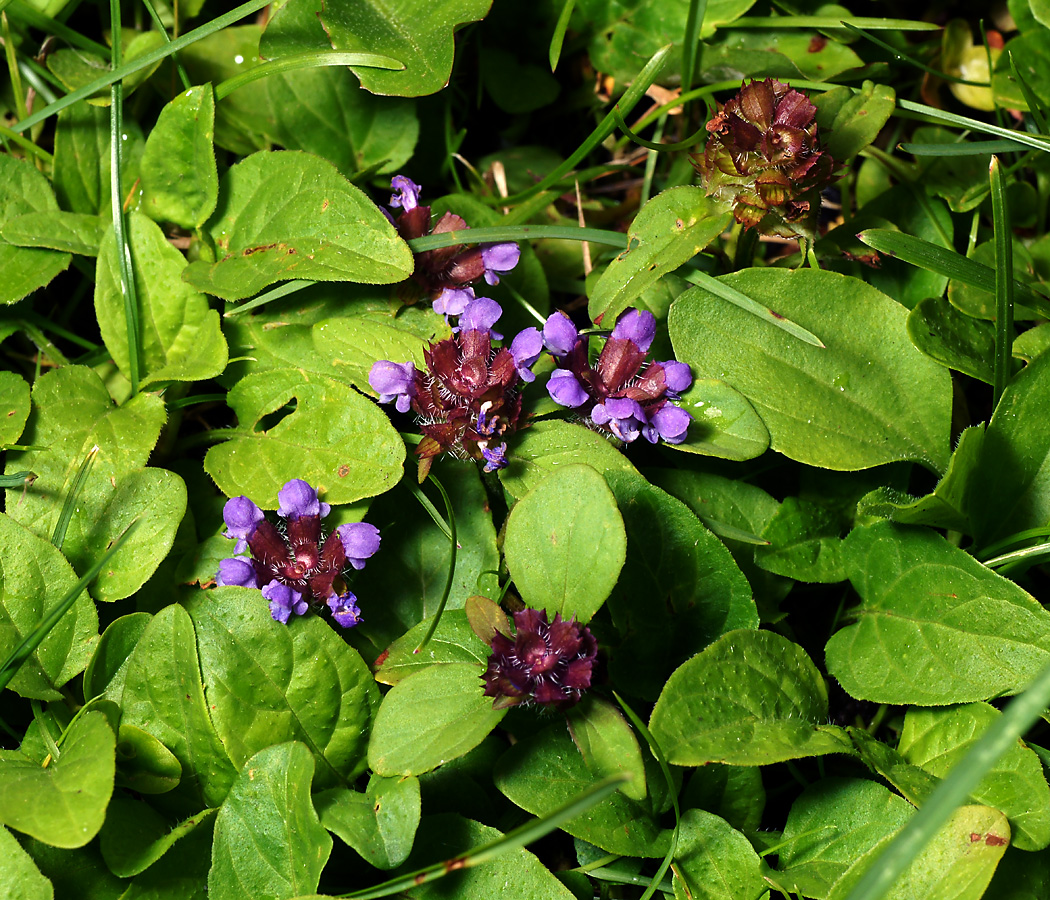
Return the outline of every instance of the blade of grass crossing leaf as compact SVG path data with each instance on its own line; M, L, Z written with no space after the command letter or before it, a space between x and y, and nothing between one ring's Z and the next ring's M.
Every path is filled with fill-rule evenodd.
M1045 152L1050 152L1050 138L1043 136L1036 136L1008 129L904 99L897 98L897 115L906 118L924 117L919 120L931 120L938 123L943 123L998 137L1010 139Z
M311 51L305 53L286 56L264 62L249 69L218 84L215 89L215 97L217 101L223 99L237 89L258 79L272 75L302 69L335 66L348 66L367 67L391 70L401 70L405 68L403 63L392 58L372 53L332 51Z
M647 154L640 199L640 206L645 206L652 194L652 188L658 156L657 151L652 150ZM667 115L663 115L657 119L654 131L654 137L657 144L662 140L667 120Z
M1039 717L1050 701L1050 664L1042 670L1025 690L1011 701L1002 714L972 746L966 754L953 768L916 813L894 838L848 896L847 900L879 900L949 818L955 809L967 802L972 791L1000 758Z
M1014 310L1012 235L1005 186L998 158L993 155L989 169L994 230L996 319L995 342L995 352L993 368L993 408L997 405L1009 378L1012 361L1013 324Z
M779 28L804 29L832 29L852 26L857 29L904 31L939 31L941 26L926 22L902 19L862 17L852 17L848 20L832 16L801 15L789 16L756 16L739 19L719 26L724 29L756 29Z
M9 77L16 108L20 115L26 110L26 98L18 64L16 48L11 36L9 21L6 12L1 12L0 17L0 26L2 30L6 60L8 67Z
M647 887L640 900L649 900L656 891L661 888L662 880L676 854L680 828L680 810L675 786L664 754L647 727L622 698L614 691L613 696L632 724L643 736L660 767L671 799L675 818L675 825L669 849L660 866ZM687 884L687 889L692 896L696 895Z
M691 0L686 22L685 33L683 37L683 47L681 77L681 93L686 93L691 89L696 66L697 48L704 18L706 14L707 0Z
M1012 545L1022 543L1032 539L1050 536L1050 526L1042 526L1015 533L984 548L975 555L980 560L987 560L1000 553Z
M372 887L338 896L352 900L374 900L407 891L440 878L453 871L474 867L538 840L564 823L582 814L615 791L630 776L618 774L595 784L568 803L541 819L535 819L507 833L501 838L470 850L463 854Z
M920 61L876 37L865 30L849 22L843 21L842 25L850 31L893 55L895 59L906 62L915 67L948 82L984 87L989 87L988 82L979 82L956 77L928 66Z
M450 550L448 573L444 590L432 623L422 640L413 652L418 653L426 646L436 631L450 595L453 583L458 553L458 544L456 518L449 496L444 488L435 476L431 473L429 477L441 495L446 509Z
M96 459L99 449L96 444L88 453L78 470L76 475L65 498L61 512L52 535L51 542L57 549L61 550L63 545L67 529L85 482L86 478Z
M67 42L73 46L96 54L103 57L108 54L109 48L86 37L78 31L67 26L63 23L44 14L29 4L20 0L15 0L10 7L12 17ZM72 8L66 7L66 13L72 12Z
M410 484L409 486L414 496L420 504L426 511L448 540L453 540L451 529L432 502L422 491L418 485Z
M664 143L652 142L640 137L627 125L619 111L618 106L614 106L612 113L615 119L618 128L632 141L652 151L662 152L686 149L697 143L706 133L706 126L702 126L699 130L686 139L673 143Z
M155 28L161 35L166 43L170 43L171 39L151 0L142 0L154 24ZM173 55L173 59L176 67L177 73L183 86L184 90L188 90L192 85L188 75L182 64Z
M1040 102L1034 95L1026 81L1017 67L1011 51L1007 51L1011 72L1017 83L1038 131L1044 134L1048 132L1048 124Z
M51 630L71 607L82 592L96 578L103 568L118 551L136 528L139 520L135 519L124 533L115 541L113 545L84 575L63 599L52 608L37 626L9 655L0 666L0 692L8 685L22 665L37 648Z
M1013 551L990 559L983 563L990 568L997 568L1019 562L1027 561L1032 562L1044 556L1050 555L1050 543L1044 543Z
M139 387L139 313L130 251L125 232L125 223L122 203L123 139L123 121L122 82L118 81L111 84L110 131L112 217L118 257L118 266L124 303L127 337L131 397L137 396ZM111 51L111 67L116 72L121 66L121 48L122 38L119 0L110 0L111 25L113 40Z
M318 282L306 280L293 280L262 294L251 300L225 312L224 317L234 317L279 299L290 294L311 286Z
M984 155L1007 152L1021 152L1026 150L1026 145L1010 140L992 140L956 144L934 143L913 143L903 142L898 145L899 149L914 156L956 157L961 156Z
M0 475L0 488L16 488L24 486L30 478L35 478L35 474L29 471L24 471L5 475Z
M549 59L551 71L555 71L560 58L565 36L576 0L565 0L553 33L549 49Z
M49 166L53 164L53 156L45 150L39 147L31 141L20 134L13 131L6 126L0 124L0 137L12 141L24 150L42 160Z

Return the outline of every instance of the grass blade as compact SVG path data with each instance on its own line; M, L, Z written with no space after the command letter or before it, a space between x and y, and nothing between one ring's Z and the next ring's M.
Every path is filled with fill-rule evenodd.
M239 88L256 80L272 75L302 69L335 66L348 66L367 67L390 70L402 70L406 67L401 61L378 54L359 52L325 51L312 51L268 60L222 82L215 87L215 98L217 102Z
M88 453L80 467L68 491L58 520L52 535L51 542L57 549L61 550L63 545L67 529L87 476L94 463L100 448L96 444Z
M450 595L453 583L458 553L458 545L457 528L455 514L448 494L436 477L431 473L429 477L441 495L446 509L448 525L448 534L450 546L450 555L447 579L443 594L432 622L421 642L415 649L413 653L419 653L432 638L436 631Z
M836 16L798 15L788 16L751 16L720 25L720 29L758 29L779 28L802 29L838 29L851 26L856 29L906 31L940 31L942 26L931 23L913 20L869 17L853 17L846 19Z
M36 478L35 473L28 471L23 471L0 476L0 488L10 489L21 487L30 483ZM5 449L1 446L0 449Z
M950 75L926 65L920 61L876 37L868 33L862 28L843 20L842 24L850 31L893 55L895 59L903 61L944 81L974 86L989 87L990 83L968 80Z
M683 43L681 78L681 93L685 94L691 89L696 66L697 52L703 21L706 15L707 0L690 0Z
M993 156L989 167L995 244L995 286L996 308L995 350L993 370L993 408L998 404L1010 375L1012 364L1012 347L1014 327L1014 306L1012 236L1005 186L998 158Z
M234 317L279 299L290 294L311 286L318 282L308 280L293 280L264 293L249 301L225 312L224 317Z
M1007 54L1012 74L1016 80L1030 113L1037 128L1040 132L1046 134L1048 130L1048 124L1040 103L1017 68L1012 52L1008 51Z
M1002 139L954 144L936 143L911 143L903 142L898 145L899 149L914 156L952 157L978 155L989 155L997 153L1014 152L1022 152L1028 149L1025 145L1016 141Z
M576 0L565 0L564 4L556 24L549 48L549 61L552 73L556 69L562 50L564 39Z
M914 115L902 117L909 118L923 117L921 121L930 120L936 123L942 123L1008 139L1045 152L1050 152L1050 138L1032 135L1019 131L1008 129L904 99L897 98L897 114L910 113Z
M77 31L39 11L28 3L21 0L15 0L9 6L12 17L29 25L65 41L71 45L103 57L109 53L109 47L91 40ZM4 3L0 8L8 8L8 4Z

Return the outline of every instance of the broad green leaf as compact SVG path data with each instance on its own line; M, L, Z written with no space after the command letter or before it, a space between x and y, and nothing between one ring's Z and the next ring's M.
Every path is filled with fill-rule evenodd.
M762 876L760 858L746 837L716 815L697 809L686 810L682 817L678 842L672 866L675 900L755 900L768 895L769 888Z
M622 641L612 653L609 666L614 682L631 685L631 693L655 701L667 678L675 668L728 630L758 627L758 617L749 586L727 549L684 505L635 474L610 472L607 476L623 516L627 537L626 562L607 604Z
M480 667L472 664L451 663L432 666L401 681L385 696L376 716L368 751L369 766L376 774L388 777L418 775L465 754L476 746L491 732L504 716L506 709L493 709L492 698L484 696Z
M127 217L127 235L134 261L135 285L140 311L140 358L145 384L169 381L195 381L211 378L223 372L228 359L228 350L220 329L218 313L208 308L207 299L180 280L186 259L167 240L158 226L140 213L132 212ZM119 266L119 252L114 234L110 229L102 242L99 253L94 301L102 337L115 362L127 377L130 370L125 313Z
M959 277L953 277L948 286L948 299L954 307L965 315L994 322L996 315L996 304L994 292L994 271L996 267L996 253L994 240L989 240L977 245L967 258L971 263L981 267L966 274L974 276L966 281ZM1023 320L1043 321L1047 312L1047 301L1031 290L1036 273L1036 266L1031 254L1025 245L1016 240L1012 244L1012 252L1016 299L1014 311L1015 321ZM982 186L988 181L982 164ZM979 277L981 283L975 283Z
M327 787L350 781L362 771L373 708L378 705L378 692L366 666L354 649L347 647L328 622L309 614L283 626L271 619L267 603L257 590L228 587L195 594L186 605L193 619L210 716L231 760L237 768L266 746L294 739L310 749L316 758L318 787Z
M56 210L46 210L20 215L6 222L0 232L0 238L13 245L24 247L38 247L88 256L97 256L106 227L100 216Z
M83 846L97 834L102 825L113 789L115 737L105 716L97 712L85 712L72 724L60 746L61 756L53 760L46 768L14 751L0 751L0 822L56 847L73 848Z
M667 446L685 452L737 461L742 461L759 457L769 446L769 433L764 423L743 394L718 379L696 379L676 403L693 417L684 442Z
M694 770L681 796L680 803L684 809L697 808L717 815L738 830L750 833L757 830L762 819L766 798L760 768L731 766L717 763L712 763Z
M80 48L60 48L47 56L47 67L69 92L86 86L111 70L110 59ZM123 62L131 62L160 48L165 42L164 36L158 31L137 32L126 29L124 33ZM149 78L160 65L159 61L126 76L122 81L125 98ZM108 107L111 102L109 90L101 89L86 101L91 105Z
M584 623L589 621L605 601L617 581L626 556L626 538L623 522L613 495L601 474L586 465L563 466L549 475L515 505L506 523L504 550L508 567L516 587L527 606L545 609L552 621L557 612L564 619L575 618ZM587 559L587 565L580 565L582 559Z
M208 815L203 822L180 839L155 863L131 881L130 885L125 881L120 882L120 889L125 892L118 895L121 900L208 900L207 881L213 838L214 816Z
M100 849L110 870L119 877L126 878L142 873L165 855L175 842L189 834L203 822L210 820L216 810L206 810L181 822L174 827L148 804L133 799L127 795L118 794L111 799L100 835Z
M627 236L631 246L608 266L591 293L588 305L588 315L593 321L603 317L608 328L639 295L663 276L689 261L727 228L733 217L723 204L708 198L702 187L679 186L660 193L644 205L631 225Z
M846 576L841 557L841 536L850 526L841 512L826 505L793 497L787 497L760 535L770 545L756 547L754 557L756 564L766 570L782 576L805 582L833 583L845 580Z
M84 672L83 693L86 700L106 694L107 698L119 703L129 658L152 617L149 613L137 612L117 618L106 627Z
M842 729L827 724L828 712L827 688L820 673L802 648L774 632L743 630L728 633L677 669L667 682L648 725L670 764L692 766L703 765L709 762L725 762L735 765L764 765L800 757L852 752L852 746Z
M215 106L211 85L207 84L188 89L165 105L146 142L142 160L142 211L153 220L172 222L186 229L193 229L202 225L215 209L218 193L218 176L213 145Z
M400 0L395 4L380 3L375 0L349 0L337 5L320 5L319 18L335 50L372 52L400 60L406 65L404 71L389 71L367 68L355 70L364 88L375 94L399 96L419 96L435 93L447 85L451 73L454 51L454 33L459 26L482 19L489 10L492 0Z
M625 796L639 802L644 801L647 795L645 770L639 744L633 730L617 707L604 698L591 694L567 712L569 732L589 771L600 778L621 773L630 774L631 780L620 787Z
M827 669L852 697L878 702L932 706L986 699L1021 691L1050 658L1050 614L1016 584L997 575L932 531L882 524L855 529L844 542L847 574L863 601L855 616L856 622L834 633L825 650Z
M70 265L70 254L47 249L19 247L0 238L0 270L4 273L0 283L0 305L14 303L46 284ZM47 212L57 210L55 195L48 181L29 161L16 158L8 154L0 154L0 229L15 218L31 212Z
M800 79L827 81L847 70L860 66L862 62L855 52L847 46L834 40L821 40L822 35L802 29L754 29L724 30L698 48L698 71L702 82L733 79L775 77L781 80ZM824 126L820 125L821 136L825 134Z
M338 836L372 866L386 870L397 867L406 860L412 848L421 812L419 781L416 777L388 778L372 775L364 794L339 787L317 795L314 799L322 824L330 831Z
M120 900L127 885L108 870L94 842L73 850L54 847L35 839L23 837L20 842L44 875L53 884L57 898L89 897L93 900Z
M1015 357L1029 363L1050 348L1050 323L1045 323L1031 328L1016 337L1013 343L1012 352Z
M824 270L745 269L721 280L815 333L827 347L813 347L697 287L685 292L673 305L668 323L677 358L690 364L698 377L718 377L745 394L769 430L771 447L798 461L831 469L857 470L901 459L916 460L939 472L947 464L951 398L950 375L911 346L905 327L906 310L861 281Z
M1050 469L1047 465L1050 454L1050 424L1042 413L1050 399L1050 356L1045 354L1038 357L1007 386L988 426L967 498L976 544L983 546L1014 533L1043 525L1050 519Z
M519 741L506 752L496 765L494 776L496 787L516 805L537 816L544 816L572 800L600 779L589 770L563 725L552 725L536 734ZM567 833L591 843L610 853L648 858L664 856L669 845L670 831L661 831L645 805L629 799L624 793L617 791L582 815L561 826Z
M314 770L314 758L305 746L297 742L287 742L264 748L246 762L217 815L211 865L208 877L208 896L214 900L242 900L246 896L258 898L293 898L316 891L321 872L331 852L332 840L320 823L310 799L310 788Z
M374 666L376 680L380 683L393 686L417 671L440 663L465 663L486 664L491 648L480 640L472 629L463 609L445 609L436 631L422 651L415 652L432 624L432 617L423 620L390 645L377 659Z
M530 62L508 49L488 45L481 47L479 77L485 89L494 102L502 111L515 115L526 114L556 102L561 89L560 84L550 71L539 65Z
M925 900L980 900L1010 840L1010 827L1004 815L996 810L982 806L963 806L956 810L946 824L924 848L883 897L887 900L910 900L919 896ZM832 888L828 900L847 900L850 891L869 868L879 864L879 855L890 838L885 838L856 862Z
M13 372L0 371L0 446L16 443L24 428L30 412L30 387L22 377Z
M118 730L116 784L142 794L161 794L174 789L180 783L182 772L181 762L158 739L133 725L121 724Z
M139 640L128 662L122 701L122 724L134 725L161 740L182 765L183 779L178 791L196 803L196 808L219 806L236 777L236 770L226 753L211 721L201 681L193 623L182 606L172 605L156 614Z
M219 254L216 262L194 261L184 272L183 278L199 290L230 300L245 298L280 280L296 277L319 281L347 281L382 284L400 281L412 274L413 256L377 206L328 162L302 152L258 152L233 165L221 179L218 207L206 226Z
M50 881L44 876L31 858L7 829L0 825L0 899L5 900L54 900L54 890Z
M40 623L46 614L74 588L78 578L62 554L48 542L34 535L8 515L0 514L0 619L0 659L6 658ZM75 602L71 610L62 617L22 666L9 685L10 689L25 697L44 700L61 700L59 688L85 668L97 641L98 619L94 605L85 591Z
M990 384L992 380L992 366L995 332L992 324L962 313L946 300L940 297L923 299L909 314L907 322L908 334L917 348L940 364Z
M895 834L914 813L914 807L879 783L870 780L830 777L811 784L792 804L782 837L783 845L779 851L778 882L799 895L824 900L828 895L832 886L856 860L886 837Z
M847 730L863 762L876 774L880 775L907 800L914 806L921 807L935 791L939 783L939 779L918 766L908 764L900 753L877 740L862 728L851 726Z
M1041 850L1050 844L1050 791L1040 762L1033 751L1018 741L1002 756L971 794L972 801L1001 810L1010 822L1013 845L1025 850ZM984 702L944 709L910 709L905 717L898 750L908 764L918 766L940 778L946 777L979 737L1002 713Z
M865 80L859 90L840 85L812 99L817 108L816 121L827 148L835 162L840 165L852 158L875 140L895 109L895 94L892 87Z
M369 400L348 389L344 383L292 369L280 369L252 375L238 382L226 398L238 418L240 429L232 439L207 451L205 469L227 496L248 495L262 508L276 508L278 491L292 478L302 478L315 487L329 504L344 504L385 492L401 478L405 449L385 413ZM294 402L294 410L270 427L263 420Z

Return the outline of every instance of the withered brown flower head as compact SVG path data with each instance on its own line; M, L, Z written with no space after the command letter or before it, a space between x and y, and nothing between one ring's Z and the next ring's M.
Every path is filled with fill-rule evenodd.
M752 81L726 102L706 125L710 135L702 157L693 159L709 196L731 203L735 219L746 227L757 227L762 233L793 237L814 237L821 190L831 182L835 162L820 143L815 118L817 110L805 94L769 77L764 81Z

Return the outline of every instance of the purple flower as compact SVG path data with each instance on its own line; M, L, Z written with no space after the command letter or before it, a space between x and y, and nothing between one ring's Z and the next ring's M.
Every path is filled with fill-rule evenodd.
M667 396L676 400L680 394L688 389L692 383L692 376L690 368L687 364L672 360L660 363L664 371L664 376L667 387Z
M399 364L386 360L379 360L373 364L368 377L370 386L379 394L379 403L388 403L396 399L396 409L403 414L409 410L412 398L416 392L416 369L411 361Z
M367 523L353 523L339 526L335 531L342 543L347 561L355 569L363 569L366 560L378 551L381 541L379 530L374 525Z
M547 384L547 389L552 399L561 405L569 408L573 408L583 405L588 399L588 395L575 375L570 371L563 369L556 369L551 375Z
M596 404L591 413L591 420L599 425L608 425L611 432L626 443L634 441L648 423L645 413L640 404L633 400L626 398L610 398L603 404Z
M433 304L434 312L445 316L447 323L449 316L460 316L475 298L474 290L470 287L460 288L453 288L445 287Z
M493 636L487 670L482 676L485 682L485 695L495 698L493 707L498 709L522 703L534 702L557 708L565 708L576 703L591 683L597 652L597 643L589 629L572 620L566 621L556 614L552 623L548 623L547 613L542 610L526 609L514 614L516 636L512 639L497 631Z
M221 560L216 580L218 586L237 586L249 588L258 588L255 570L249 560L239 557Z
M564 356L571 352L579 339L579 332L565 313L558 311L548 318L543 329L543 336L544 344L548 351L556 357Z
M391 181L391 189L396 192L390 197L389 206L394 209L401 208L405 213L419 206L419 197L421 193L421 187L403 175L395 175Z
M668 402L653 415L649 426L656 434L652 434L647 430L644 436L652 443L656 443L657 436L668 443L677 444L685 440L687 430L692 418L688 412Z
M305 481L301 479L293 479L285 484L283 488L278 492L278 515L286 519L297 519L302 516L318 516L323 519L330 513L330 505L319 501L316 490Z
M502 335L492 330L492 326L502 315L502 307L495 301L486 297L478 297L468 304L460 317L458 327L452 330L456 332L473 330L487 333L491 339L502 340Z
M359 624L361 620L361 614L356 601L356 597L352 592L348 591L339 596L332 596L326 601L332 613L334 619L342 628L351 628Z
M247 546L247 542L254 532L259 522L265 518L261 509L245 495L229 499L224 507L223 516L227 529L225 537L238 539L234 552L239 554Z
M518 374L523 381L532 383L535 379L535 374L530 370L540 356L544 346L543 337L537 328L531 327L522 330L516 335L511 344L510 351L514 359Z
M299 615L305 614L308 608L308 603L303 599L301 594L277 580L273 580L261 589L264 598L270 601L269 606L272 618L282 624L286 624L292 613Z
M498 272L504 272L512 270L518 263L520 255L520 249L517 243L509 242L486 245L482 246L482 261L484 265L484 279L490 285L495 285L499 283Z
M482 447L482 455L485 460L484 472L492 472L506 468L508 463L506 456L507 446L505 441L494 448Z
M656 330L656 322L655 317L651 312L630 309L623 313L617 322L612 333L613 338L632 340L642 353L648 350L655 336Z

